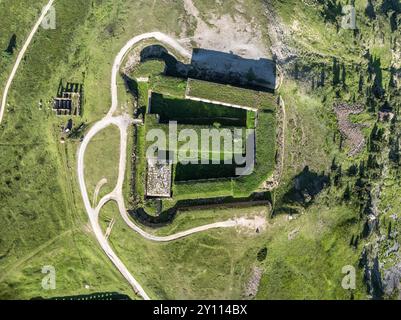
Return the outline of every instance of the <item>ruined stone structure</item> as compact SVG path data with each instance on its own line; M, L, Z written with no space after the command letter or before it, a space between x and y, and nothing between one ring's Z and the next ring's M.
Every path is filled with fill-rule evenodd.
M171 196L172 174L172 163L168 161L163 161L156 159L148 159L147 181L146 186L146 197L168 198L172 197Z

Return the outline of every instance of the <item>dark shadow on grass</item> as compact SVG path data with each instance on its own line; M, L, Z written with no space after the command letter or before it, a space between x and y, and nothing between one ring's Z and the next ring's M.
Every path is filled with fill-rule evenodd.
M171 121L178 121L179 124L200 125L211 125L217 123L223 126L242 127L246 127L247 119L247 111L243 109L220 106L217 109L215 104L191 100L174 98L167 95L160 94L152 92L151 101L151 114L159 114L159 122L162 123L167 124Z
M5 53L10 54L8 55L13 55L14 52L16 48L17 37L16 34L13 34L9 41L8 47L5 49Z
M138 97L139 94L138 89L138 85L136 81L126 74L124 73L121 74L121 75L124 81L125 89L129 92L135 97ZM145 117L144 116L146 112L146 108L143 106L139 106L138 104L138 108L135 111L137 112L134 114L135 118L141 117Z
M223 84L229 84L238 87L265 92L274 93L277 79L277 69L275 61L262 58L257 60L244 58L234 54L204 49L194 49L191 61L188 65L180 61L162 45L150 45L141 50L140 57L140 64L150 60L160 60L164 61L166 66L165 71L165 75L184 79L191 78ZM128 211L133 219L142 224L154 228L161 227L172 223L178 211L200 209L227 208L232 207L261 205L265 204L271 206L272 201L270 192L264 193L255 193L251 196L247 198L235 198L231 197L200 199L177 202L174 208L163 211L157 216L149 215L143 208L139 208ZM263 113L274 113L274 110L262 110ZM123 76L125 80L131 81L125 74Z
M288 214L290 215L299 213L299 206L306 208L313 204L316 197L325 187L328 184L329 180L328 176L324 173L320 174L310 171L308 166L306 166L301 173L300 173L293 178L293 184L290 190L286 193L284 195L279 206L274 210L274 215L281 214Z

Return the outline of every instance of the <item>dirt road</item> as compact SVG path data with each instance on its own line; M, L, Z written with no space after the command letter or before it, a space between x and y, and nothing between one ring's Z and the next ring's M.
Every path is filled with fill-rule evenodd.
M52 7L54 0L50 0L48 4L44 8L41 15L35 24L28 37L26 41L20 51L18 55L15 63L10 75L8 79L3 93L2 100L0 108L0 123L2 122L5 110L7 105L7 101L8 93L14 78L27 49L29 46L34 36L49 10Z

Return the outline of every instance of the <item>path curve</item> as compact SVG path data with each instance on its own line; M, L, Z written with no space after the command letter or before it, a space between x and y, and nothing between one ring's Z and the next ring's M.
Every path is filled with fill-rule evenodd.
M156 236L148 233L143 230L130 219L126 209L123 194L123 186L126 169L128 130L129 124L141 124L142 120L133 120L127 115L113 116L118 106L118 101L117 78L121 64L127 54L137 43L147 39L155 39L171 47L185 57L190 58L191 54L174 39L160 32L152 32L137 36L128 41L120 51L116 57L112 68L111 85L111 93L112 101L110 109L106 116L101 120L93 125L87 133L78 150L77 163L77 167L78 179L83 200L92 228L97 239L103 250L109 258L134 289L134 291L147 300L151 298L146 293L139 283L131 274L123 263L113 251L101 229L99 222L99 216L101 208L108 202L113 200L117 202L121 216L128 226L146 239L161 242L173 241L193 234L211 229L220 228L230 228L243 225L239 219L235 220L228 220L198 227L171 235L163 237ZM89 198L85 182L84 173L84 157L87 146L93 137L100 131L113 124L119 127L120 131L120 154L118 180L115 189L109 194L102 198L96 208L92 208Z
M98 218L101 209L104 205L110 201L116 201L123 219L128 226L144 238L151 241L162 242L169 242L180 239L198 233L213 229L224 228L230 228L242 225L237 220L230 219L225 221L213 223L197 227L180 232L171 235L165 236L157 236L149 233L145 231L135 224L130 218L128 214L123 200L122 202L120 196L114 193L112 193L103 197L94 211L94 215Z
M120 68L121 64L125 57L127 53L131 50L133 46L142 41L149 39L154 39L159 41L171 47L178 52L184 57L191 59L191 53L181 45L178 41L167 35L163 33L159 32L149 32L151 33L146 33L136 36L127 42L125 46L120 50L115 59L112 69L111 86L112 102L111 107L107 115L107 116L111 117L117 109L118 105L118 99L117 78Z
M18 55L15 63L10 75L8 79L4 90L1 104L0 109L0 123L2 122L6 106L8 94L10 88L17 71L26 51L39 27L49 11L53 4L54 0L50 0L47 5L43 8L42 13L30 33L26 41L23 46Z

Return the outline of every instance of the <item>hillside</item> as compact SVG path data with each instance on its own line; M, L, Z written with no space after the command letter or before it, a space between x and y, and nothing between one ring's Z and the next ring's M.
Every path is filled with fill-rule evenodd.
M188 82L194 95L222 102L272 106L278 98L282 99L284 114L261 112L257 134L263 146L257 154L257 167L264 170L260 177L214 184L174 186L183 198L143 201L145 163L136 166L132 155L145 153L145 127L131 125L128 130L128 156L123 191L126 207L139 205L148 213L129 216L131 221L150 234L161 237L223 221L264 221L263 228L243 227L213 229L171 242L152 242L133 231L123 220L115 203L107 203L100 211L99 223L103 234L114 220L109 239L110 247L153 299L401 299L401 203L400 117L401 95L401 2L397 0L232 0L217 1L195 0L176 1L118 0L55 0L56 30L38 29L13 81L0 130L0 299L51 298L97 294L126 295L133 299L140 299L101 248L89 221L80 190L78 171L78 150L89 131L97 122L106 117L111 104L110 79L114 60L121 48L133 37L149 32L159 31L175 39L185 50L200 49L219 52L250 60L264 59L277 66L277 90L267 94L226 83L207 87L204 82L167 75L165 62L158 58L147 64L128 59L128 63L139 64L129 72L118 68L117 86L119 99L116 116L124 114L142 121L150 89L163 95L168 90L176 99L169 104L182 104ZM0 1L0 95L18 54L46 1ZM121 136L115 127L110 127L96 135L86 154L86 181L90 200L95 202L113 190L118 178L118 155ZM80 83L84 87L82 114L72 117L55 115L51 105L62 83ZM247 113L221 108L226 113L203 123L218 128L226 117L227 125L248 127L255 119ZM41 287L44 266L55 266L58 284L53 291ZM348 266L355 268L356 287L343 289L344 268ZM181 172L185 179L233 175L222 171L193 174L191 168ZM356 25L349 28L342 12L346 5L354 6ZM162 44L154 39L143 41L135 50ZM177 66L185 65L179 52L169 49ZM274 188L262 183L266 174L273 174ZM178 200L201 200L188 203L171 213ZM71 131L66 131L70 117L72 121ZM212 105L196 103L207 110ZM240 206L231 198L241 198ZM215 200L206 202L205 195ZM264 200L245 206L255 200Z

